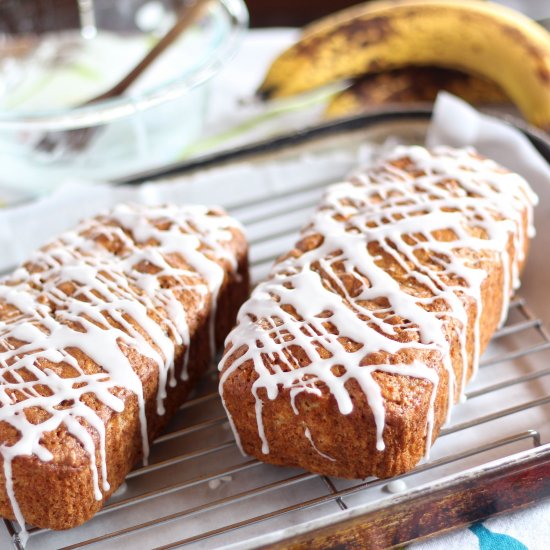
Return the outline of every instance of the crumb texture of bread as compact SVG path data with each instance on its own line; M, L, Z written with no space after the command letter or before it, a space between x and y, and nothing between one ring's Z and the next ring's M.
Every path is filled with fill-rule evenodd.
M97 512L139 459L147 456L150 443L183 402L199 376L207 369L216 348L221 346L236 317L237 311L248 295L247 244L240 225L220 209L201 206L160 206L120 205L108 212L86 221L38 250L18 269L0 281L0 516L43 528L66 529L83 523Z
M399 146L371 167L353 174L347 181L330 186L294 249L276 262L267 280L258 285L239 313L237 327L229 334L220 367L220 393L237 440L245 452L271 464L302 467L313 472L347 478L389 477L411 470L428 451L469 379L475 374L480 356L497 326L505 320L510 297L518 284L532 231L532 211L537 199L524 179L472 150L441 147L430 150L417 146Z

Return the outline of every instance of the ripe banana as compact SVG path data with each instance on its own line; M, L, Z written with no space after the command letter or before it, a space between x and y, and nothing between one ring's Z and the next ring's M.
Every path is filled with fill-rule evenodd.
M366 3L328 17L306 28L301 39L282 54L273 62L258 92L263 98L277 98L304 92L340 80L356 78L365 74L414 65L432 65L451 68L482 75L498 84L529 121L541 127L550 127L550 34L537 24L522 14L500 5L476 0L449 1L443 0L397 0Z
M454 70L435 67L407 67L399 69L366 75L353 83L350 87L332 96L325 110L325 117L330 118L352 115L370 108L389 104L423 102L433 102L440 90L445 90L473 104L506 104L509 100L496 84L480 77Z

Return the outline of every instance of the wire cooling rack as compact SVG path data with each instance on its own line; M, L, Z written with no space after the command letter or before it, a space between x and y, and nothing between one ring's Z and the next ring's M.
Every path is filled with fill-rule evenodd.
M304 532L320 523L331 524L361 512L384 507L418 489L435 487L444 480L468 471L482 470L488 463L512 461L513 455L539 447L549 441L550 395L550 336L541 320L536 317L522 297L512 300L507 324L497 332L483 358L477 378L468 387L467 400L454 408L452 422L444 429L432 449L431 458L413 471L395 478L401 482L373 479L350 481L312 474L299 470L270 466L241 455L236 446L217 392L217 373L214 365L188 402L183 405L167 430L153 443L149 465L137 467L94 519L82 526L65 532L56 532L30 527L27 549L72 548L94 547L103 548L219 548L227 545L245 548L282 539L298 532ZM250 257L253 281L264 277L275 257L287 250L295 240L297 232L318 201L326 182L318 181L273 193L269 201L264 199L240 201L229 210L245 224L251 245ZM21 549L17 524L4 520L5 529L15 548Z

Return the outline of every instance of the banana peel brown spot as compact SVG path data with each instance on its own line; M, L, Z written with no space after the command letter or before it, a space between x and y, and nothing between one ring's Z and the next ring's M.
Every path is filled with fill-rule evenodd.
M382 16L378 16L366 20L362 19L352 20L341 28L342 34L349 38L349 40L355 42L364 47L386 41L394 32L392 23L389 18Z
M550 72L546 67L542 67L538 69L537 73L540 79L546 84L550 84Z
M325 113L326 117L348 116L368 109L372 107L388 104L428 102L433 102L440 90L446 90L474 104L485 103L505 103L509 100L498 85L480 76L465 73L451 69L432 66L421 66L415 67L407 67L363 76L354 82L351 87L335 95L327 106Z
M545 57L545 53L543 49L533 44L532 40L528 37L519 29L506 24L500 24L496 27L504 34L507 35L516 43L520 43L529 54L531 56L538 59L541 59Z
M388 69L388 63L382 59L380 58L373 58L369 63L367 68L365 72L368 73L375 73L380 72L386 69Z
M363 47L383 42L389 38L394 32L392 24L390 19L383 16L366 19L355 19L345 22L332 37L341 36L348 45L352 41ZM310 35L303 40L296 43L292 48L295 55L308 57L316 55L320 46L325 45L331 34L323 33L316 35Z
M548 68L548 53L542 48L532 43L532 40L524 34L521 30L508 25L501 25L500 30L511 38L515 42L521 44L535 64L537 65L536 71L539 78L546 84L550 84L550 72Z

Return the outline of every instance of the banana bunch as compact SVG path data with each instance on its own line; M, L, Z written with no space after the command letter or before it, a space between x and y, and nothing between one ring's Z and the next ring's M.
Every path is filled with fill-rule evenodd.
M513 101L528 120L539 127L550 128L550 33L522 14L498 4L476 0L385 0L358 5L325 18L305 28L300 40L275 59L257 93L265 99L287 97L343 80L357 79L363 75L413 66L432 66L450 68L481 76L495 84Z

